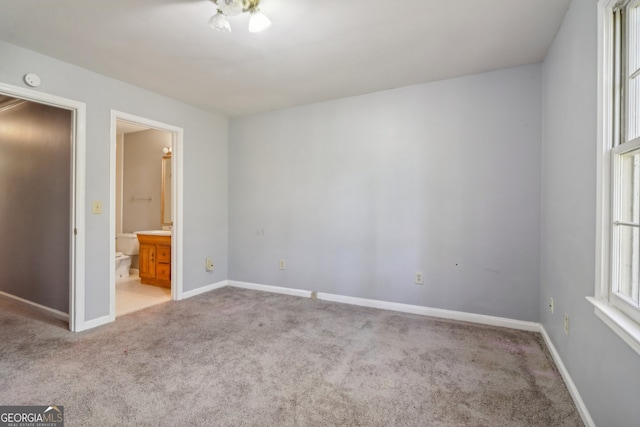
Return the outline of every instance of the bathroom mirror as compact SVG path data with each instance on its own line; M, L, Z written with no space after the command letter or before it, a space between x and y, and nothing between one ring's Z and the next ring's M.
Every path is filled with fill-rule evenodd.
M172 224L172 156L168 155L162 157L162 174L161 197L161 224L164 226L171 226Z

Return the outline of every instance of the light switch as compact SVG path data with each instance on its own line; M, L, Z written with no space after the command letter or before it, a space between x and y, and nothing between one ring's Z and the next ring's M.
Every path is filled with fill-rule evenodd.
M102 202L99 200L94 200L92 206L92 213L95 214L102 214Z

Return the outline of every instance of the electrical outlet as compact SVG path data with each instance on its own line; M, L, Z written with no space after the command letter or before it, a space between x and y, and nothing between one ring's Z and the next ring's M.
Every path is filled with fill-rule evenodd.
M549 301L549 310L552 315L554 312L554 301L552 297L551 297Z
M286 260L284 259L280 259L279 264L279 269L282 270L286 270Z
M415 284L423 285L423 276L422 272L416 272L415 275Z
M214 269L214 265L213 261L211 257L207 257L206 259L206 263L205 268L206 266L206 271L213 271Z
M569 317L565 312L564 317L564 331L566 335L569 335Z

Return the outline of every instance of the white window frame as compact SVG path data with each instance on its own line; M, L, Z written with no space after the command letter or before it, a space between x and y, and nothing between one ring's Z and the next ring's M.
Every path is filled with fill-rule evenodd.
M613 290L613 276L615 272L612 265L616 257L617 244L612 222L616 217L615 209L620 198L613 186L615 180L614 173L617 169L622 155L640 147L640 138L620 145L614 139L618 133L616 127L620 122L619 109L613 107L620 101L621 93L613 89L619 86L613 64L616 57L616 38L620 34L614 34L614 8L623 2L619 0L599 0L598 5L598 146L596 163L597 169L596 279L595 296L586 298L595 306L595 314L635 351L640 355L640 310L632 307L625 301L617 296Z

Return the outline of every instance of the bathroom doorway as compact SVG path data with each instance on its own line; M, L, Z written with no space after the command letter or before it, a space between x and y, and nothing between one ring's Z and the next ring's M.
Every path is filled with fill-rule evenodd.
M180 237L181 223L180 153L182 142L182 129L147 119L112 111L111 193L112 207L111 223L113 247L112 253L110 314L113 320L117 317L174 299L180 299L182 294Z

